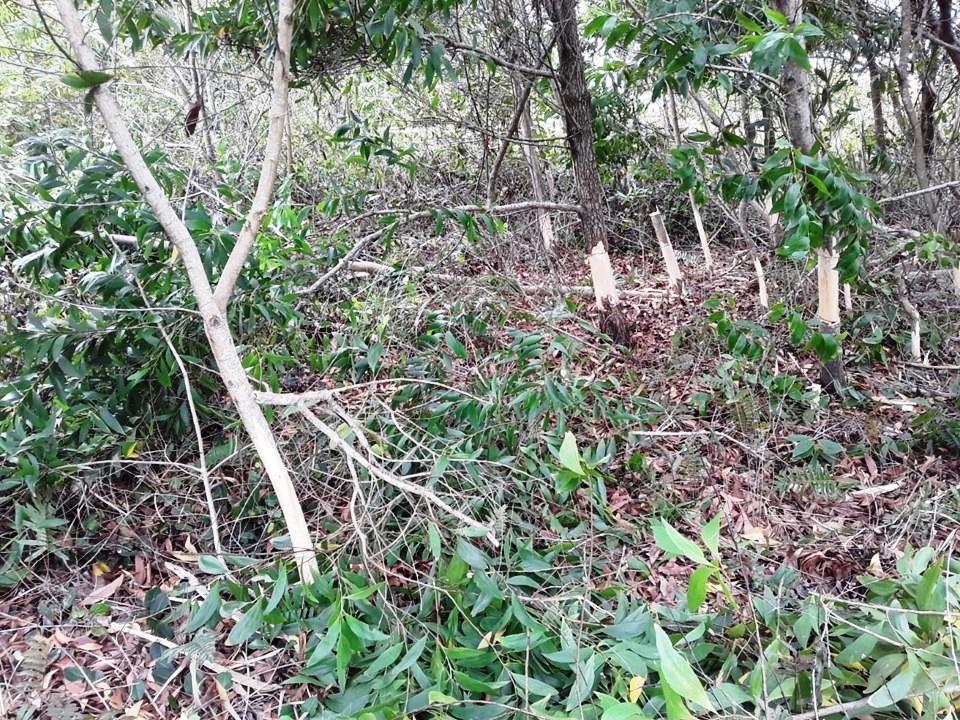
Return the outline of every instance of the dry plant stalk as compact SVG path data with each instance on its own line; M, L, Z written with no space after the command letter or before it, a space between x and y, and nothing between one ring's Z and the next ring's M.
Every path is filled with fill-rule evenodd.
M659 211L655 211L649 215L658 240L658 241L665 264L669 280L669 287L671 291L678 292L682 292L683 277L679 267L673 247Z

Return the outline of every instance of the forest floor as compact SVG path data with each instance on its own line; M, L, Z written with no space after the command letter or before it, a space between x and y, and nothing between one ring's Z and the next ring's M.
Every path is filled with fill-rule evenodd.
M850 392L825 404L817 387L818 361L813 352L789 345L785 323L771 323L759 302L750 252L718 249L715 271L707 275L693 254L686 256L684 294L669 293L656 256L617 257L616 268L624 288L651 291L646 297L626 297L622 305L634 328L631 347L616 347L596 333L597 314L588 298L573 299L558 317L544 311L554 299L511 293L505 326L578 339L580 350L571 372L583 378L616 378L623 399L650 398L665 409L656 424L627 429L645 451L640 472L623 456L607 467L607 511L612 524L635 529L654 516L708 518L721 511L725 517L724 553L741 567L735 595L750 595L752 578L788 565L800 573L810 591L852 593L853 578L866 572L883 577L907 544L930 544L950 551L960 530L960 431L955 409L960 379L956 298L941 299L920 308L937 343L926 366L906 361L902 346L905 323L888 297L893 320L871 344L853 332L846 356ZM46 554L17 588L0 594L0 677L17 679L0 698L0 716L19 711L16 703L100 712L124 711L127 717L154 717L157 707L190 706L190 681L199 664L173 652L168 672L155 671L173 641L144 625L143 615L169 611L166 590L184 581L203 597L205 583L197 577L197 539L203 532L202 497L189 497L178 520L165 511L176 497L150 498L150 480L102 491L115 511L78 547L71 547L77 508L60 508L69 522L49 528L50 537L79 562L73 565ZM220 645L200 649L201 666L232 680L215 686L217 715L248 716L241 704L274 687L303 660L303 646L296 643L248 652ZM690 573L686 563L669 558L648 538L607 559L621 578L633 554L647 570L627 575L638 597L671 603ZM724 309L765 345L760 361L740 363L716 337L705 302L722 296ZM584 282L581 261L570 258L548 273L509 272L521 283ZM809 274L794 270L768 276L770 297L797 299L810 285ZM798 400L775 400L768 387L779 374L799 379ZM470 350L488 356L511 341L501 326ZM453 368L449 379L508 371L490 366ZM602 440L611 430L601 418L593 427L577 427L578 437ZM340 497L325 498L335 517L346 515L351 496L345 485ZM471 292L465 287L440 287L432 302L441 304ZM327 377L302 377L303 390L329 384ZM273 550L265 541L247 553L266 558ZM713 399L704 413L692 412L700 396ZM540 539L550 540L553 530L543 526ZM50 662L53 645L62 651Z

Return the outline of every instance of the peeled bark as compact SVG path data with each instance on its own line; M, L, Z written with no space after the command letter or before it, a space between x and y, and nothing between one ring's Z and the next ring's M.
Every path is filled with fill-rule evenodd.
M590 249L591 267L598 306L606 311L612 309L618 303L612 271L610 267L605 219L605 202L594 147L591 108L591 95L586 82L585 67L577 23L576 0L546 0L546 10L554 27L558 52L557 85L563 113L579 203L582 208L580 226L586 246Z

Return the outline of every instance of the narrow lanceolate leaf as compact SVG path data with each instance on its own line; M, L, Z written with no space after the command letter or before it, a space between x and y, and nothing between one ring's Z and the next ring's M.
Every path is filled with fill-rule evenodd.
M215 583L207 597L193 612L184 628L185 633L193 632L206 625L216 614L219 610L221 604L220 593L220 585Z
M681 555L700 565L707 565L708 562L701 548L694 542L685 537L665 520L660 520L653 523L653 530L655 541L658 547L674 555Z
M704 708L712 710L713 706L711 701L689 663L673 646L669 638L659 625L654 625L657 650L660 657L660 668L663 678L675 692L684 698Z
M238 645L244 642L254 635L262 626L264 614L264 601L260 599L252 605L238 622L234 626L227 638L226 644L230 646Z
M76 89L88 89L93 88L108 82L113 79L113 75L100 71L86 70L82 70L76 73L67 74L61 77L61 81L65 84Z

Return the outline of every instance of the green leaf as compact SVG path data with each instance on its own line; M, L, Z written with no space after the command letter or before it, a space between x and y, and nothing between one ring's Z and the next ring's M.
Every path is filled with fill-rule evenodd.
M269 613L278 607L288 587L288 580L286 568L281 564L270 598L264 610L264 615Z
M345 599L350 600L364 600L385 587L385 583L381 582L357 590L345 596Z
M463 359L467 358L467 351L463 343L462 343L448 330L445 334L445 341L448 346L456 357Z
M366 677L374 677L392 665L404 650L404 643L396 643L385 650L379 653L374 661L362 674Z
M701 530L701 538L705 545L710 551L715 558L719 556L719 540L721 521L721 516L718 514L705 525Z
M199 568L203 573L218 575L222 575L227 573L228 569L222 558L212 555L199 555L197 559Z
M665 520L661 519L652 524L655 541L658 547L673 555L681 555L700 565L705 565L709 564L701 548L694 542L685 537Z
M668 636L659 625L655 623L654 628L658 653L660 657L660 669L664 680L682 697L708 710L712 710L713 706L711 701L688 661L678 652L674 648Z
M455 704L460 701L455 698L438 691L429 691L428 697L430 705L444 705Z
M220 591L220 587L219 583L214 583L208 595L204 600L192 613L184 628L184 633L191 633L206 625L218 612L221 604Z
M511 675L518 693L526 695L527 694L540 697L550 697L558 693L557 689L544 682L519 673L511 672Z
M254 603L234 626L226 639L226 645L231 646L239 645L244 642L254 635L262 626L264 617L264 607L263 600L259 599Z
M875 708L882 708L894 705L909 696L917 679L920 675L922 670L914 655L910 653L907 660L907 667L885 684L868 698L869 706Z
M575 682L566 700L565 708L568 713L585 703L592 693L596 681L597 671L597 656L592 652L587 659L575 666Z
M792 459L800 459L811 455L815 446L815 441L813 437L796 434L791 434L788 438L794 445L794 449L792 455Z
M111 430L116 433L121 434L125 433L124 429L113 414L105 407L101 407L98 412L99 416L107 426Z
M707 566L703 566L696 569L691 575L688 583L687 596L687 604L688 610L692 613L696 613L705 600L707 592L707 583L709 579L715 571L713 567Z
M435 524L430 522L427 529L428 535L428 544L432 555L435 560L440 560L442 552L442 538Z
M641 709L636 703L621 702L610 706L602 713L601 720L630 720L643 717Z
M66 74L61 77L61 81L65 84L76 89L87 89L96 87L105 83L113 79L113 75L100 71L82 70L76 73Z
M567 431L564 436L559 452L559 458L562 465L567 469L580 476L585 475L576 439L571 432Z
M782 27L786 27L788 25L788 21L785 15L775 9L768 7L763 7L762 9L767 18L776 24Z
M457 555L471 567L475 569L485 569L489 566L487 559L483 553L473 545L463 538L458 538L457 543Z
M665 678L660 681L666 707L667 720L694 720L694 716L689 711L683 701L683 699L670 685Z

